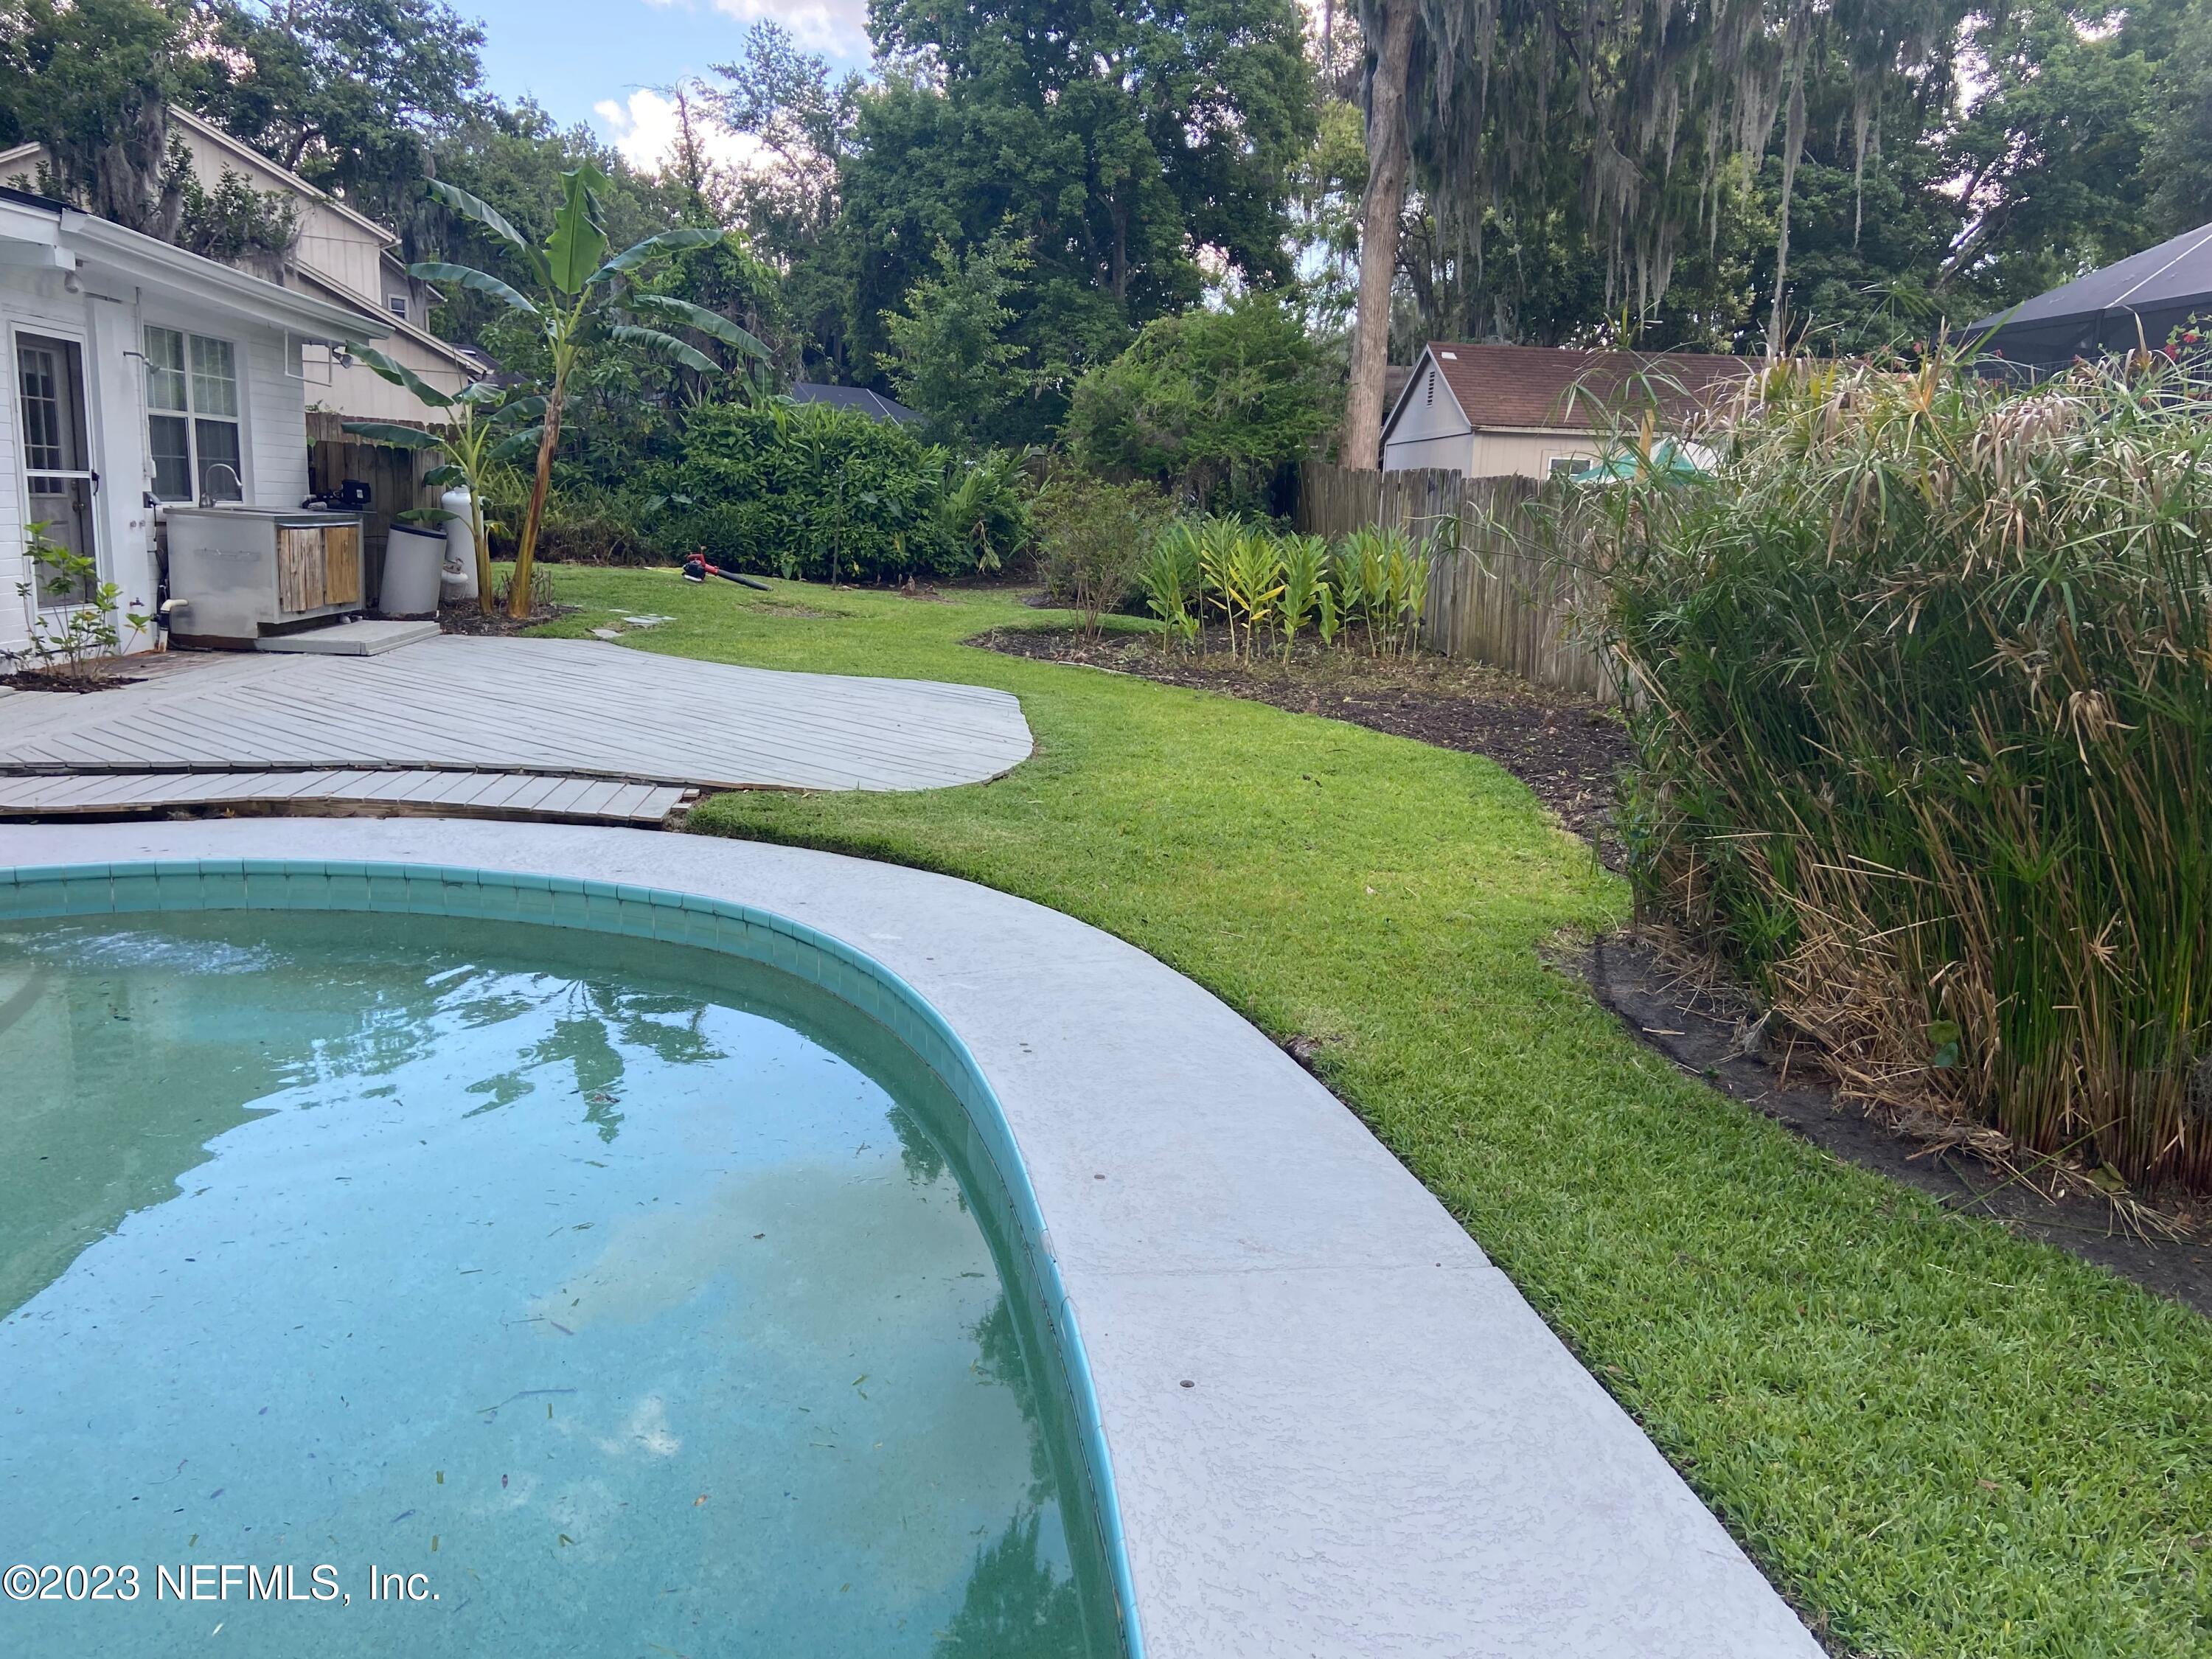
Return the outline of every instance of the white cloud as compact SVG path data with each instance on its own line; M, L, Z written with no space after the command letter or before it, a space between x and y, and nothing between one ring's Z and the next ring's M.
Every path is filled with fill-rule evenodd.
M593 109L611 136L616 149L634 167L650 172L659 172L677 149L679 128L677 108L672 98L648 88L631 92L626 101L603 100ZM747 135L735 133L702 121L696 127L709 160L716 163L741 168L749 165L761 154L757 141Z
M770 19L787 27L802 48L865 61L870 51L865 27L868 9L865 0L712 0L715 9L746 24Z
M787 29L800 47L859 64L866 63L872 49L866 31L867 0L709 0L712 9L747 26L761 21L775 21ZM644 0L647 4L659 9L695 9L696 0Z

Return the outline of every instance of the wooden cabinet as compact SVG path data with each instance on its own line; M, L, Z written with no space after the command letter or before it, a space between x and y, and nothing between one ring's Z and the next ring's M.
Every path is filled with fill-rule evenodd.
M358 605L362 598L359 525L349 523L326 526L284 526L277 530L277 580L279 611L289 613L304 612L328 606Z

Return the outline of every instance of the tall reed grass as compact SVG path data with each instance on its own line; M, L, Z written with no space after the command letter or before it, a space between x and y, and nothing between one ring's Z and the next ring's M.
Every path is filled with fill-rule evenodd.
M1917 370L1796 364L1771 370L1705 434L1717 464L1696 480L1649 475L1573 495L1553 531L1607 573L1607 637L1639 695L1632 718L1640 757L1625 798L1623 826L1640 905L1666 915L1750 972L1782 1016L1822 1044L1844 1073L1875 1094L1931 1102L1999 1127L2027 1149L2102 1162L2136 1183L2212 1189L2212 384L2184 366L2089 368L2028 391L1978 379L1953 359L1932 359Z

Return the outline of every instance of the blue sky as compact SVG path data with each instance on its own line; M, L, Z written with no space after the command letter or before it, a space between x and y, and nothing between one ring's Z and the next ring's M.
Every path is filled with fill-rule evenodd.
M709 64L734 57L746 29L757 19L772 16L791 29L802 45L856 68L866 63L866 0L452 0L458 13L481 21L486 37L482 53L492 91L509 100L531 93L564 124L586 119L634 161L648 163L665 149L669 135L666 105L648 89L707 71Z

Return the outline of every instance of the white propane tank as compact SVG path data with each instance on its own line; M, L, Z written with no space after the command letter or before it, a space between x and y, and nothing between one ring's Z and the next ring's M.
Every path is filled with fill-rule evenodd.
M459 600L479 598L471 495L466 488L457 486L443 493L440 506L447 514L443 588L447 598Z

